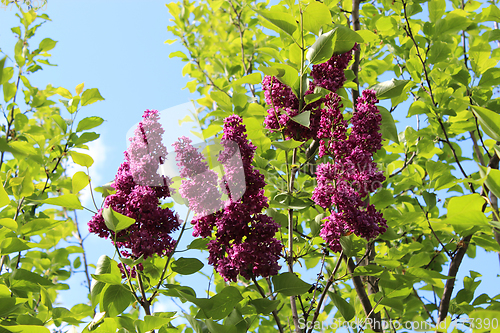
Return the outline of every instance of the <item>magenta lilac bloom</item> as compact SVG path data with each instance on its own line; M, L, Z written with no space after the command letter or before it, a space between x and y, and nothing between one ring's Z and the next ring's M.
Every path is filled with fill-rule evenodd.
M264 192L265 180L258 170L252 166L252 162L256 148L247 138L246 129L239 116L234 115L225 119L221 143L224 148L219 154L218 161L222 164L224 171L224 176L218 183L221 192L227 195L227 200L222 204L222 209L209 215L198 216L193 219L194 228L193 236L214 237L208 244L209 256L208 261L226 281L236 281L239 274L247 279L260 276L266 277L277 274L280 267L277 262L283 245L274 237L280 226L271 218L260 212L268 206ZM193 179L193 175L200 172L207 173L208 166L203 160L203 155L195 150L185 138L181 138L180 142L175 144L179 163L182 170L180 175L191 177L186 183L195 188L203 188L202 179ZM199 196L194 195L189 198L190 203L197 207L203 206L203 199ZM210 178L211 190L215 188L215 178ZM214 191L213 196L221 199L221 194ZM184 179L181 188L181 195L184 190ZM186 161L191 161L194 165L190 165ZM243 169L243 178L239 169Z
M323 208L335 207L336 211L326 221L320 234L333 251L340 251L339 235L341 236L351 232L366 239L371 239L386 231L387 224L381 213L377 211L373 205L366 205L363 199L378 188L385 179L373 161L373 153L381 148L381 134L379 133L381 117L379 111L375 105L378 101L375 96L375 91L365 90L358 99L354 113L351 119L351 134L347 137L347 126L336 126L337 130L333 130L332 135L328 143L322 146L321 156L328 155L334 157L334 162L319 165L316 173L318 185L314 190L312 199Z
M146 258L155 255L163 256L169 254L174 249L175 241L169 235L179 227L179 218L174 212L167 208L163 209L160 206L160 199L168 197L170 193L168 187L169 181L155 172L166 157L166 149L161 143L161 135L163 131L159 122L158 110L146 110L143 116L144 120L139 125L128 149L124 154L126 158L119 168L112 186L117 192L106 197L103 208L111 207L114 211L132 218L137 221L128 228L119 232L116 236L116 244L123 256L137 258L142 255ZM114 233L106 227L101 209L88 223L89 231L101 237L115 239Z
M215 171L210 170L203 154L191 145L191 140L186 137L181 137L178 141L173 144L176 154L176 161L181 170L180 175L183 179L180 188L180 193L183 198L188 200L189 207L195 214L194 220L210 214L220 209L222 204L221 197L218 187L218 177Z
M306 141L312 139L319 140L319 157L331 157L333 162L321 163L316 170L317 186L314 190L312 198L316 203L324 208L334 208L334 212L326 219L320 234L333 251L341 251L340 236L352 233L367 239L371 239L386 231L386 222L381 213L377 212L373 205L365 205L364 198L377 189L385 179L373 161L373 154L382 147L380 129L381 116L375 104L379 103L373 90L365 90L358 99L350 124L350 134L348 134L349 124L343 117L341 99L335 92L346 82L344 71L352 58L352 51L359 46L355 45L351 51L338 55L334 55L326 62L312 66L311 74L312 80L305 95L313 94L317 87L330 90L328 95L304 106L301 112L310 111L310 127L306 127L290 119L299 115L298 100L291 88L283 84L277 78L266 76L262 84L267 104L271 106L264 122L266 128L281 132L285 138Z
M279 131L283 133L286 139L294 139L298 141L305 141L315 138L325 138L329 129L326 127L333 124L326 124L332 119L339 120L335 118L331 118L331 114L337 112L342 107L339 96L335 92L343 85L346 80L344 72L352 58L352 50L343 54L337 55L333 55L327 62L313 66L311 72L312 80L305 95L313 94L316 87L320 87L332 91L327 96L305 106L301 112L310 111L310 123L309 127L304 126L291 119L299 114L299 104L298 99L293 92L291 88L280 82L278 78L269 76L265 76L262 85L264 92L266 103L271 106L264 121L265 127L273 131ZM324 109L321 104L325 105Z

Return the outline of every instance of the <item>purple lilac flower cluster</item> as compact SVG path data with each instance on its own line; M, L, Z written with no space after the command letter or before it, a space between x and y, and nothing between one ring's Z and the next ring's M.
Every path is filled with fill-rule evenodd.
M266 277L277 274L280 267L277 262L279 258L282 247L281 243L274 237L280 226L270 217L260 212L269 205L263 191L265 184L264 177L251 165L256 147L248 141L245 128L239 116L233 115L225 119L221 143L224 148L219 155L218 160L223 166L225 174L218 184L222 191L230 198L223 203L223 209L209 215L202 215L203 208L195 208L196 215L192 222L194 226L193 236L211 237L215 228L215 239L210 241L208 245L209 255L208 261L226 281L236 281L238 274L248 279L260 276ZM181 194L188 188L195 187L197 183L202 188L206 187L215 202L221 200L221 193L215 193L215 172L208 171L208 166L203 160L203 155L193 148L184 137L175 145L179 167L183 170L182 174L190 178L182 181ZM195 207L203 207L203 199L201 195L193 195L188 198ZM192 176L200 172L204 173L209 180L206 185L199 183L203 179L193 179ZM242 185L244 192L242 196L234 196L234 190L239 191ZM243 181L238 174L238 168L243 168L244 174ZM240 158L232 158L238 153ZM205 189L199 191L205 193Z
M265 76L262 85L264 92L266 103L271 106L264 121L265 127L273 131L282 131L287 139L292 138L299 141L305 141L317 137L322 138L327 127L326 123L331 119L331 113L340 108L340 98L335 93L344 83L346 79L344 74L349 62L352 58L352 50L343 54L335 55L325 63L313 65L311 75L313 78L305 95L313 94L316 87L320 87L332 91L326 97L305 106L303 111L310 111L310 126L306 127L290 119L299 115L299 102L297 96L293 92L291 88L280 82L278 78L269 76ZM323 103L326 104L324 109L321 107Z
M167 208L161 209L159 200L170 196L170 192L168 187L169 181L163 176L157 174L158 165L163 163L167 153L165 146L161 142L161 136L164 132L159 121L158 110L145 110L142 120L136 129L129 148L124 152L125 160L119 168L112 186L116 190L114 194L107 196L104 202L104 208L111 207L114 211L132 218L137 221L128 228L119 232L115 235L106 225L102 213L102 209L88 222L89 231L103 238L116 238L116 245L124 257L138 258L143 254L145 259L156 254L160 256L167 255L173 250L175 243L170 234L179 228L179 218L174 212Z
M305 141L312 139L320 140L319 157L329 156L333 157L333 163L320 164L316 172L318 185L313 192L312 200L325 209L335 207L335 211L326 219L320 234L333 251L341 251L340 236L352 233L369 240L386 231L386 222L381 213L376 211L375 206L366 204L363 200L368 194L376 190L385 179L373 161L373 155L381 146L381 136L379 132L381 119L380 113L375 105L378 101L373 90L365 90L357 102L353 116L350 121L352 128L348 136L348 123L343 117L340 97L335 92L346 82L344 71L352 57L352 51L358 47L356 44L352 50L340 55L335 55L325 63L314 65L311 72L312 80L305 95L312 94L317 86L332 91L327 96L305 106L304 110L311 111L309 129L289 119L299 114L298 101L291 88L280 82L277 78L266 76L262 84L267 104L272 106L265 120L266 128L283 133L287 139Z
M366 239L371 239L386 231L387 224L382 215L372 204L366 204L363 200L368 194L375 191L386 178L373 161L373 155L381 146L381 134L379 133L381 116L375 105L378 101L373 90L365 90L358 99L354 113L351 119L351 132L347 138L347 127L341 115L328 143L322 145L321 156L328 155L333 157L335 161L319 165L316 173L318 186L314 190L312 198L316 203L324 208L336 207L336 211L327 218L320 233L333 251L341 251L340 237L351 232Z

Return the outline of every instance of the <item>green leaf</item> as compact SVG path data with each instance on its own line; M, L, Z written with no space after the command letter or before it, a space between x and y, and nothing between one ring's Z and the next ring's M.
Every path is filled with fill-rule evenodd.
M416 253L418 254L413 254L410 259L408 265L410 267L420 267L426 265L430 262L431 258L428 253Z
M71 95L70 91L65 88L61 87L58 87L55 91L55 93L60 95L61 96L65 98L70 99L72 98L72 93Z
M355 43L364 43L364 39L357 33L351 29L343 25L335 25L336 33L336 41L334 47L334 54L340 54L345 53L349 51L353 48Z
M210 96L217 104L220 108L226 111L231 112L232 112L232 104L231 99L227 94L220 91L211 91Z
M24 43L22 39L19 39L16 44L14 50L15 54L14 56L15 60L19 67L23 67L26 61L24 53L25 48Z
M183 275L188 275L193 274L197 272L204 267L204 264L199 260L195 258L187 258L181 257L173 262L171 266L171 268L173 271Z
M102 301L102 307L105 312L111 317L116 316L122 313L134 300L134 299L130 291L125 288L121 285L111 285L107 287L104 293Z
M300 124L301 125L306 127L309 128L310 124L310 116L311 112L309 111L305 111L301 113L294 117L291 117L290 119Z
M470 318L471 326L474 333L487 332L498 332L498 321L500 317L500 311L490 310L477 309L468 314L468 318Z
M18 225L16 221L10 218L4 218L0 219L0 226L2 226L14 231L17 231L18 227Z
M317 35L318 35L321 28L332 22L332 18L329 9L324 3L315 1L310 3L306 8L303 14L303 27L308 31L310 31Z
M183 314L185 315L183 316L187 318L189 323L193 330L197 333L210 333L205 323L200 320L195 319L194 317L187 314Z
M161 317L155 316L146 315L145 317L144 315L144 321L138 320L134 321L135 326L140 328L140 332L149 332L154 330L159 329L165 325L168 325L172 318Z
M500 9L495 5L490 5L490 6L482 10L479 19L480 22L490 21L494 21L499 22L500 20Z
M500 115L492 111L482 107L476 106L471 106L473 112L477 117L482 128L485 133L493 139L500 142Z
M100 125L103 123L104 119L101 118L96 116L91 116L93 117L87 117L81 120L78 124L76 132L79 132L91 129Z
M308 50L306 55L306 59L313 64L317 64L324 63L332 57L336 43L337 29L336 27L328 32L321 35Z
M92 88L84 91L81 97L81 105L84 106L89 105L98 101L104 100L104 99L97 88Z
M237 327L233 325L222 325L214 321L208 319L204 321L207 327L211 333L237 333Z
M445 0L432 0L428 2L429 20L434 23L442 17L445 12L446 8L446 4Z
M20 325L8 326L0 325L0 328L7 332L18 333L51 333L51 331L47 328L43 326L33 325Z
M203 238L197 238L193 240L187 247L189 249L207 250L207 245L209 241L209 239Z
M478 86L491 87L498 85L500 85L500 68L493 67L485 71L481 77Z
M322 94L318 93L312 93L314 94L309 94L305 96L304 95L304 100L306 104L309 104L315 102L324 97Z
M3 207L9 204L10 203L10 199L4 188L3 183L0 183L0 207Z
M393 79L383 82L374 85L369 88L375 91L378 99L386 99L390 98L399 97L402 93L404 88L410 80L397 80L393 78Z
M282 31L289 35L289 36L293 38L293 34L297 28L296 20L289 14L285 12L276 12L260 10L255 10L258 14L268 21L280 29L275 31L279 32Z
M294 139L289 139L291 140L282 141L278 141L272 142L272 146L273 144L276 148L286 150L290 150L298 147L302 145L303 143L303 142L292 140Z
M107 273L105 274L101 274L95 275L97 274L91 274L92 278L100 282L113 285L121 285L121 277L117 275L111 273Z
M232 86L238 86L246 84L251 84L253 85L258 84L262 82L262 78L260 73L256 72L245 76L232 82L231 85Z
M340 240L340 243L345 255L349 257L353 255L352 251L353 249L353 247L352 236L341 236L339 242Z
M427 206L427 211L429 211L434 207L436 206L436 194L434 193L429 193L428 191L424 191L422 194L422 195Z
M382 122L381 120L380 128L382 135L382 137L391 140L396 143L399 143L399 139L397 130L394 119L393 118L391 113L385 108L381 106L377 106L378 109L382 117Z
M285 296L289 296L300 295L305 294L311 287L311 285L303 281L294 274L295 273L286 272L272 277L272 280L274 287L275 292L281 293Z
M44 38L40 43L38 49L42 52L46 52L51 50L56 46L57 42L49 38Z
M498 198L500 197L500 170L496 169L493 169L489 167L487 168L483 166L479 165L479 170L481 177L482 178L486 176L487 174L487 177L485 181L485 184L492 193Z
M5 317L10 313L16 310L15 306L16 304L16 299L12 297L2 298L4 297L0 298L0 316Z
M275 75L279 80L281 82L287 85L292 88L297 81L298 79L298 71L294 68L288 65L284 64L273 64L272 68L277 70L280 74ZM296 91L295 94L297 94Z
M15 287L14 283L15 284L18 281L29 281L29 282L43 286L53 286L54 284L48 279L30 271L20 268L18 269L13 271L12 275L11 276L12 280L12 284L11 288Z
M83 208L78 197L74 194L65 194L63 195L58 197L50 198L40 201L39 202L52 205L64 207L70 209L83 209Z
M346 321L349 321L354 317L355 313L355 308L339 295L337 293L329 292L329 295L335 305L335 306L340 312Z
M206 316L215 320L219 320L224 318L228 316L237 305L243 298L241 294L237 288L232 286L227 286L211 298L212 304L213 304L211 308L205 311Z
M418 101L413 102L410 107L408 113L407 117L410 117L414 115L421 114L425 114L428 112L430 112L430 110L429 106L425 103L417 100Z
M76 146L78 146L88 142L93 141L99 138L100 136L101 135L94 132L84 132L75 140L73 141Z
M10 82L12 83L5 83L3 86L4 101L8 103L11 99L12 100L16 93L16 86L14 82Z
M355 271L354 276L380 276L385 270L384 268L376 265L368 264L370 265L356 267Z
M104 274L111 273L111 266L113 262L111 260L108 256L102 255L98 260L95 271L95 275L100 275ZM91 285L91 303L94 308L99 302L102 290L106 284L98 281L93 278Z
M2 84L3 76L4 67L6 59L6 55L4 58L0 60L0 85Z
M280 301L276 300L272 300L265 298L261 298L257 299L251 300L247 303L255 307L258 313L266 315L270 313L277 308L277 307L280 303Z
M72 192L75 194L79 192L83 189L88 185L90 181L90 177L82 171L78 171L73 175L72 180Z
M125 215L119 213L115 211L110 207L107 207L102 210L102 215L104 219L106 226L112 231L116 233L122 230L126 229L135 223L135 219L129 217Z
M24 236L40 235L47 232L52 229L61 224L60 220L51 219L35 218L23 224L20 229L20 233Z
M92 157L86 154L80 153L75 151L71 151L70 154L72 158L73 162L77 164L85 167L89 167L93 165L94 161Z
M29 250L30 248L27 244L27 242L16 237L7 237L0 241L0 254L2 255L6 255L11 253L18 252L26 250Z
M483 225L486 226L488 225L486 217L482 211L482 208L485 202L485 199L475 192L474 194L457 197L452 197L449 201L447 207L447 218L442 222L455 225L460 225L468 227L479 226Z

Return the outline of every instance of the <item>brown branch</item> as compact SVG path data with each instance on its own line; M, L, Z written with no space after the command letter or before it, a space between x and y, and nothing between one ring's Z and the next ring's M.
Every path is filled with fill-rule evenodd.
M276 309L275 308L272 312L273 317L278 327L280 333L284 333L284 331L277 313ZM259 292L263 298L267 299L266 295L265 295L264 291L258 283L255 277L252 277L252 279L255 285L256 285Z
M399 170L395 172L390 175L389 174L389 178L393 177L402 172L406 167L412 163L417 153L415 152L413 152L409 159L407 159L407 155L405 153L405 160L403 165Z
M424 302L418 294L417 290L413 287L413 291L415 295L422 304L424 309L428 315L434 325L436 324L436 323L431 313L428 309L425 302Z
M382 332L381 317L379 312L375 313L372 306L364 287L360 277L358 276L354 276L354 271L356 266L351 258L344 257L347 263L348 269L351 274L351 276L356 292L361 303L366 316L371 319L371 327L373 331L378 332Z
M451 279L447 279L441 300L439 308L437 326L446 319L449 309L450 301L455 283L455 278L461 263L466 252L468 248L469 243L472 237L472 234L465 237L459 244L463 244L459 248L452 260L449 267L448 276Z

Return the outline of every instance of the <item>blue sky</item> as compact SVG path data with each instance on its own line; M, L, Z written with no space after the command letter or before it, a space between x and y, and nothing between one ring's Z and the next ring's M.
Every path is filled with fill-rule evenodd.
M73 91L76 85L85 82L85 88L98 88L105 100L83 108L79 114L79 118L96 115L107 120L96 130L102 135L97 143L91 145L91 152L96 164L90 169L95 187L112 180L116 171L123 160L123 152L127 146L127 132L139 121L145 108L163 110L189 102L198 97L182 89L189 79L181 75L183 64L178 58L169 58L170 53L182 49L179 41L171 45L164 44L165 40L174 38L167 30L170 17L164 1L151 0L147 1L72 1L50 0L45 11L53 21L41 26L31 44L32 49L44 38L49 37L59 42L51 52L53 56L51 60L57 67L48 67L29 76L33 85L44 86L49 83L55 86L61 86ZM460 271L455 291L461 290L463 277L470 269L482 272L484 282L476 292L476 296L496 290L499 270L497 254L478 251L480 258L473 261L466 257ZM8 9L0 9L0 45L3 51L11 55L16 40L10 28L20 24L17 17ZM61 301L69 305L86 301L83 274L78 274L70 279L71 291L62 293ZM113 250L108 240L101 240L91 234L85 242L91 264L95 263L101 254L113 255ZM164 112L163 123L169 133L187 134L185 130L178 127L177 119L184 118L183 108ZM81 232L87 233L86 223L92 215L83 211L79 216ZM196 277L188 277L182 283L194 284ZM197 290L203 290L207 285L205 278ZM84 195L82 201L90 206L89 196ZM409 123L404 119L404 124L415 124L414 119ZM398 126L401 132L405 126ZM405 113L398 109L399 114Z

